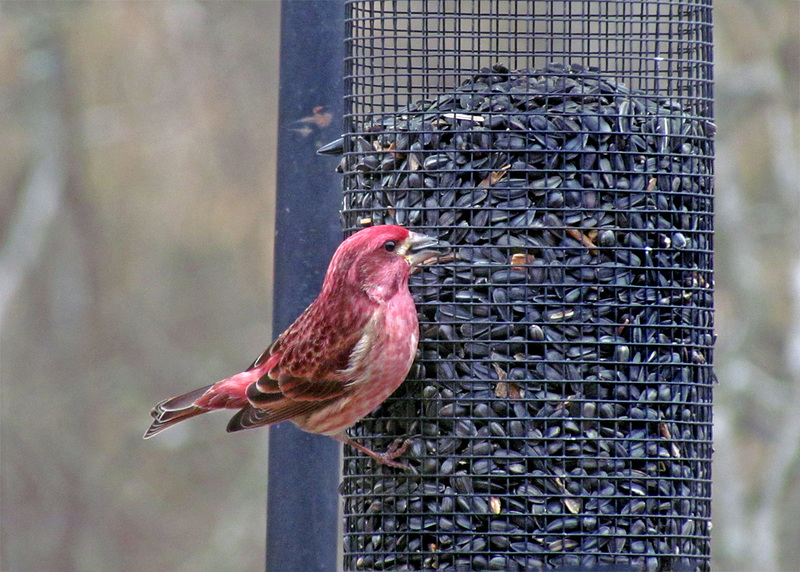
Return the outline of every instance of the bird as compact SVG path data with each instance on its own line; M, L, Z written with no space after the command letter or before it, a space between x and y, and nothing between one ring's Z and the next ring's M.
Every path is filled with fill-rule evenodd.
M408 442L399 438L384 452L375 452L349 437L346 431L386 400L404 381L414 361L419 340L419 328L416 307L408 286L410 272L438 256L436 239L397 225L378 225L361 229L343 241L336 250L327 269L320 294L278 338L244 371L213 384L161 401L151 410L152 422L143 437L147 439L180 422L212 410L239 409L227 425L228 432L270 425L289 420L305 431L329 436L362 452L379 463L398 468L411 469L408 465L395 460L405 452Z

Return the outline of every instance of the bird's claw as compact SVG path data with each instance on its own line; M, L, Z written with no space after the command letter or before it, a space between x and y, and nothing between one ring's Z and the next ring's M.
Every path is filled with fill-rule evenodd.
M406 464L393 460L403 455L407 449L410 443L410 439L400 437L395 439L388 449L383 453L378 453L377 461L383 464L408 471L415 471L412 467Z
M402 455L407 449L409 445L411 440L404 437L399 437L393 441L393 442L384 454L390 459L394 459Z
M408 471L414 471L414 469L408 465L394 460L401 456L408 448L410 440L403 437L397 438L385 452L380 453L372 450L360 444L351 438L345 432L332 437L343 443L347 444L360 451L381 464Z

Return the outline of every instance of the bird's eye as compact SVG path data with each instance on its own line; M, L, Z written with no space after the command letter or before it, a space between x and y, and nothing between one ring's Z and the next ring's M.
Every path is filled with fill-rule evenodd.
M396 242L394 241L387 241L384 245L384 249L388 252L394 252L396 248Z

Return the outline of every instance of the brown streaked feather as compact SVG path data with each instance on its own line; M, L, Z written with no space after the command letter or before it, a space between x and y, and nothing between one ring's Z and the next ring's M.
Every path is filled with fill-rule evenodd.
M284 354L273 354L266 358L262 357L255 362L261 364L255 367L266 368L268 372L247 388L247 396L252 405L257 407L276 403L281 398L306 402L325 401L342 396L351 380L346 372L350 363L353 351L358 345L362 335L357 331L349 335L325 341L335 342L331 357L321 363L314 353L315 340L305 340L305 350L300 342L301 350Z
M285 377L283 376L279 383L281 392L289 399L301 401L316 401L332 399L341 396L346 392L347 382L341 379L310 379L298 377Z
M247 406L236 413L229 421L227 428L227 432L233 432L245 429L253 428L261 426L265 424L264 420L268 418L270 414L265 410L251 406Z
M246 396L251 405L260 407L278 402L286 398L275 383L274 388L268 391L261 391L258 381L249 385L246 390Z
M329 331L325 337L319 340L310 339L302 341L298 340L292 348L281 354L270 374L273 379L277 377L283 387L283 377L303 378L318 380L336 379L341 378L341 372L347 368L354 348L362 336L363 324L357 330L346 335L332 336Z
M251 394L251 389L253 393L280 393L280 388L277 376L273 377L276 368L272 368L274 369L260 377L257 382L248 387L248 398Z
M325 406L329 402L295 401L287 401L285 405L274 408L266 409L252 406L248 406L242 409L233 416L230 420L227 427L227 432L232 432L280 423L280 422L291 419L299 415L308 414L316 410Z

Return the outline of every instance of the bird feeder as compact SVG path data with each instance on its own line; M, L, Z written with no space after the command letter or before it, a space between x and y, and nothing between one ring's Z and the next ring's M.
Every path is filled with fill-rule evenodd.
M579 567L642 570L709 569L710 545L713 306L712 275L713 163L711 1L398 0L346 2L345 134L341 169L344 176L343 222L349 233L368 225L395 223L440 238L450 253L410 279L422 326L418 357L409 378L393 397L352 430L353 437L374 450L386 449L399 436L411 439L403 459L414 471L381 466L352 450L344 451L344 570L519 570Z

